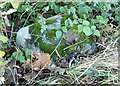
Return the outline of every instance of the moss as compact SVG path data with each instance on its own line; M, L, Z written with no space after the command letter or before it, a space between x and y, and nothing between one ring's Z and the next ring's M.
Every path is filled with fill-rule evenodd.
M46 32L47 39L48 37L51 41L54 40L55 33L55 29L51 30Z

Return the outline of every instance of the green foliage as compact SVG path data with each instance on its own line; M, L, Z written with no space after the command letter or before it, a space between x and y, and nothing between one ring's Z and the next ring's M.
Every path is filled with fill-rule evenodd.
M64 25L62 28L62 31L65 33L67 33L67 29Z
M88 0L89 2L82 1L80 2L26 2L13 2L9 0L2 3L0 3L0 33L4 33L6 35L8 34L8 37L3 35L0 35L0 67L2 67L6 64L3 57L9 52L6 48L8 48L8 45L10 46L14 42L13 40L15 40L14 36L19 29L19 28L27 26L32 24L32 25L29 30L31 38L33 39L29 40L34 42L30 42L31 46L30 48L39 48L41 53L42 52L48 53L51 54L56 48L56 52L58 56L64 56L68 54L66 52L68 52L72 50L76 50L77 47L80 46L80 51L86 53L85 51L88 51L88 54L93 54L96 49L96 45L92 42L95 41L101 37L105 38L107 32L105 32L106 27L111 23L115 28L107 28L108 32L112 32L116 31L114 29L119 27L120 25L120 15L119 17L120 11L120 6L119 8L120 3L112 2L92 2L92 0ZM96 69L92 64L93 71L90 66L90 68L89 69L90 60L85 63L86 67L83 65L85 62L80 63L81 59L77 59L75 59L75 64L72 64L72 69L70 69L66 70L66 76L68 76L72 77L71 80L78 78L80 76L87 76L92 77L94 78L90 80L95 80L100 77L103 76L108 78L108 76L111 77L110 72L102 68L97 65ZM20 48L16 53L15 51L9 59L11 60L16 60L20 62L21 64L26 62L27 58L31 60L31 56L32 52L30 49L26 48ZM66 48L65 55L63 55L63 49L67 47L67 43L64 43L72 39L72 35L75 40L72 40L79 43L85 39L88 39L83 43L78 44L78 46L73 46L69 45L68 47L71 47L67 50ZM59 46L57 46L61 39L70 29L73 34L69 34L71 36L65 39L64 37ZM58 15L62 16L62 19L58 18L52 19L48 19L50 18L56 16L54 15ZM74 38L77 33L81 37L77 40ZM11 26L7 26L6 23L8 19L9 21ZM53 79L53 81L51 80L52 83L58 83L56 82L58 81ZM79 66L80 65L79 69L73 68ZM11 42L11 43L7 44L6 45L7 41ZM52 60L58 59L55 54L55 59ZM7 20L5 20L5 16L7 16ZM101 70L97 69L97 68L101 68L103 69ZM15 33L10 33L15 30ZM9 35L13 36L13 37L9 37ZM80 77L82 81L82 79L84 77ZM109 82L111 81L115 81L113 80L109 80ZM56 22L60 24L55 24ZM93 63L98 63L96 62L92 62ZM12 31L10 31L11 29L12 27ZM7 30L8 32L7 34L6 32ZM91 46L90 44L86 43L91 43ZM74 41L73 43L70 44L74 44ZM86 59L82 59L83 60L87 59L85 58ZM90 38L93 37L95 38ZM13 39L12 41L10 40ZM110 70L112 73L111 69Z
M8 41L8 38L5 36L0 34L0 41L2 41L4 43Z
M0 58L2 58L5 54L5 52L1 50L2 49L6 47L2 45L6 43L7 43L8 39L7 37L1 34L0 33Z
M27 59L31 59L31 55L32 53L30 49L26 48L25 49L24 48L22 52L22 50L18 50L18 51L13 53L10 59L11 60L16 60L21 62L19 63L25 63ZM24 53L25 53L25 54L24 55Z
M4 56L5 54L5 52L0 50L0 58Z
M86 36L90 36L92 33L92 32L89 26L84 26L83 28L83 32L84 32Z
M57 30L56 33L56 37L59 38L62 36L62 32L59 30Z
M83 1L79 2L74 2L76 3L69 2L65 3L67 2L59 3L61 2L35 2L37 3L29 2L25 2L27 3L21 2L8 2L10 3L5 2L4 4L0 4L1 8L4 9L4 8L7 9L8 12L9 9L13 9L17 10L15 12L17 13L14 13L14 10L9 13L8 17L11 21L15 23L16 21L20 20L18 25L17 23L15 27L16 28L17 24L19 27L23 27L23 25L35 24L31 27L30 31L30 35L31 34L33 39L35 40L37 36L33 36L34 35L40 35L40 36L44 33L41 33L48 24L53 24L57 21L56 20L46 19L47 18L42 15L44 15L48 17L56 15L58 14L62 16L62 19L60 25L56 26L54 29L54 31L46 30L46 38L50 40L51 41L54 39L58 41L62 36L65 32L66 34L68 30L71 29L73 33L76 33L80 35L80 39L77 41L80 41L84 39L84 38L92 35L94 36L101 37L101 36L103 33L103 31L107 23L109 23L109 19L111 19L111 21L119 21L119 3L105 2L106 3L101 2L95 3L97 2L85 2ZM37 43L35 41L35 45L39 45L42 43L41 40ZM1 24L0 26L2 26L5 24L1 23L0 23ZM10 19L13 17L11 16L15 17L15 19ZM0 19L1 22L4 20ZM18 19L16 19L16 16L17 16ZM13 15L11 15L12 12ZM15 29L16 31L18 30L16 29ZM53 34L50 33L53 32ZM27 19L29 20L26 20Z
M91 23L89 21L83 20L83 25L89 26L88 25Z

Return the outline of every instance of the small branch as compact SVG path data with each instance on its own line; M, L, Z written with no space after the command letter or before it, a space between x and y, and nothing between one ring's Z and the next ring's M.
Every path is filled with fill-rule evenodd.
M58 49L55 50L57 55L58 55L59 59L61 57L57 50Z
M7 66L11 73L13 77L14 83L16 83L16 80L13 72L11 68L7 65Z
M37 79L37 77L45 67L48 63L49 62L47 62L36 75L36 76L31 79L28 83L28 84L32 84L34 81L36 77Z
M77 45L84 42L86 39L87 41L87 37L85 40L78 42L65 48L62 50L65 50L69 48Z
M29 18L33 12L33 11L31 11L26 20L24 24L23 23L23 28L25 26ZM35 7L32 9L35 10L36 6L37 8L37 2L38 2L37 0Z
M53 54L57 49L62 41L63 37L62 37L58 44L50 55L51 57Z

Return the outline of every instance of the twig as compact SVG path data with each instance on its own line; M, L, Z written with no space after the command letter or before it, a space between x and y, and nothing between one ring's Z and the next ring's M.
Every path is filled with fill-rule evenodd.
M12 35L14 24L12 24L12 27L10 33L11 33L10 40L12 40L12 37L13 33Z
M37 76L38 76L48 63L48 61L41 69L37 74L36 76L31 79L28 83L28 84L32 84Z
M65 50L69 48L77 45L84 42L84 41L88 39L87 37L85 40L78 42L65 48L62 50Z
M72 62L76 60L75 59L73 56L69 63L69 68L72 68Z
M115 41L113 44L113 48L114 47L116 43L120 38L120 35Z
M16 80L13 72L9 66L7 64L7 66L11 73L13 77L14 82L16 83Z
M105 48L106 48L106 46L100 43L96 42L96 44ZM109 51L111 51L110 48Z
M59 46L62 41L63 37L62 37L58 44L50 55L51 57L52 55L56 50Z
M58 49L55 49L56 53L60 59L60 57L61 57L57 50Z
M23 23L23 28L25 26L29 18L33 12L33 11L31 11L26 20L24 24ZM36 6L37 8L37 2L38 2L37 0L35 7L32 9L35 10Z

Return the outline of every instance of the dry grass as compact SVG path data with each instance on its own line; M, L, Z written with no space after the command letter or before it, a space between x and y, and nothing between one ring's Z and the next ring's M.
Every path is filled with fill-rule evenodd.
M73 83L78 84L87 84L96 85L100 84L98 85L105 84L110 84L114 85L115 84L119 84L120 78L119 80L118 73L119 69L118 66L119 68L118 61L118 42L117 42L119 38L118 38L116 39L114 40L116 41L110 41L106 47L106 49L100 52L95 55L91 56L93 57L88 59L89 60L84 60L84 62L80 63L77 64L75 68L69 69L65 71L69 71L66 76L69 76L69 78L65 78L64 75L61 79L60 75L58 75L57 74L56 79L55 78L55 76L51 76L49 79L45 80L40 80L40 83L43 82L47 81L48 83L45 84L51 84L49 83L55 84L57 83L62 84L66 83L73 84ZM55 81L54 83L53 83L54 79ZM39 82L38 80L37 82Z

